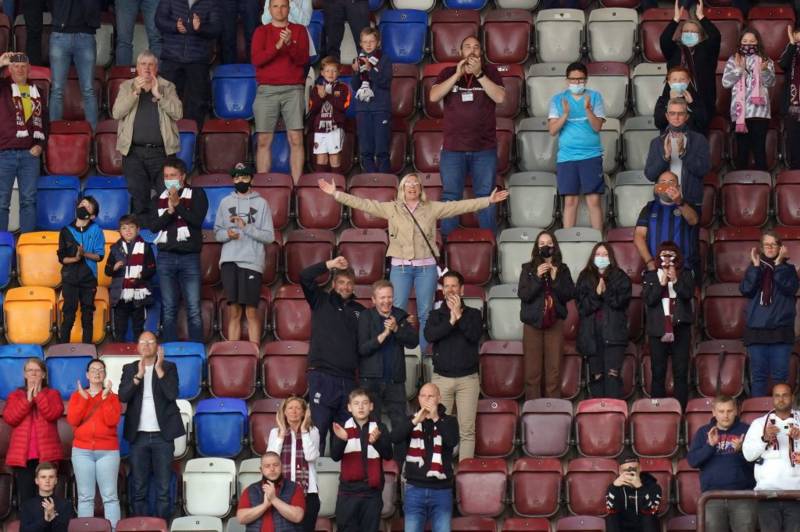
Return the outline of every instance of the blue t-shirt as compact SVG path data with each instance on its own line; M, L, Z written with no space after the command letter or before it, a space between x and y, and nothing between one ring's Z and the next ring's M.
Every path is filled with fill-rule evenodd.
M588 95L593 112L598 118L605 118L604 104L601 96L598 92L588 89L576 98L568 89L553 96L550 103L548 119L557 119L561 117L564 111L562 101L565 96L570 102L568 119L559 132L557 163L590 159L604 155L599 133L593 130L586 114L584 103L584 94Z

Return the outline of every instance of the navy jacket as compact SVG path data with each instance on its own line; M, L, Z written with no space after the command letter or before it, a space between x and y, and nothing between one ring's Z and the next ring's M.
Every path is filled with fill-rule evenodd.
M711 169L709 141L701 134L690 130L685 133L687 137L686 151L682 159L681 182L682 195L685 200L694 206L701 206L703 202L703 178ZM659 135L652 140L649 148L648 155L644 172L647 179L655 183L662 173L670 170L670 161L665 160L663 156L664 150L664 135Z
M220 35L222 27L221 16L217 0L197 0L190 10L188 0L161 0L155 18L157 27L162 36L163 40L161 59L182 63L206 63L210 62L211 48L214 40ZM201 20L199 31L195 31L192 24L192 18L195 13ZM180 33L177 28L177 20L182 19L187 33Z
M55 0L52 4L52 31L59 32L63 27L68 25L72 5L82 6L83 12L84 24L89 28L96 29L100 27L100 16L102 9L100 0Z
M391 350L389 357L391 364L391 376L394 383L405 383L406 379L405 360L405 348L414 349L419 343L419 332L407 322L408 313L401 309L393 306L390 314L395 317L399 326L397 332L390 334L382 344L378 342L377 338L384 330L384 319L374 307L368 309L360 313L358 325L358 336L360 361L359 366L359 377L364 378L379 379L383 378L385 373L383 354L384 347ZM390 340L394 341L392 345L386 345Z
M799 284L797 272L794 266L785 262L775 268L773 280L773 290L772 303L766 307L760 303L761 289L761 283L763 267L756 267L750 264L740 285L740 293L749 299L746 314L746 324L748 328L761 329L777 329L783 327L794 327L796 311L795 302L795 296Z
M737 419L729 430L718 430L719 442L714 448L707 443L707 435L710 429L716 425L716 420L712 418L709 424L700 427L693 438L687 458L690 465L700 470L701 491L720 490L749 490L754 488L753 463L748 462L741 451L735 453L732 438L744 438L750 426Z
M381 58L376 68L371 69L368 74L369 75L370 87L373 91L374 97L368 102L359 101L356 97L356 93L361 86L362 81L358 72L354 72L351 78L352 97L351 104L354 104L356 112L368 112L391 111L391 86L393 75L393 67L388 55L384 53Z

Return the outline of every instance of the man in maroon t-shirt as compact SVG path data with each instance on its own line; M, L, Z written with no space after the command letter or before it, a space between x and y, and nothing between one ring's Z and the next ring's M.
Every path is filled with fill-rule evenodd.
M251 525L258 526L259 532L292 531L302 531L301 525L305 511L305 497L302 486L293 482L282 474L283 468L280 455L274 452L267 452L261 458L262 479L250 485L242 491L238 504L236 518L240 524L246 525L249 530Z
M495 107L504 102L505 92L501 78L494 66L484 63L481 57L481 45L479 39L469 36L461 42L461 59L457 65L443 70L439 75L430 92L430 99L433 104L444 99L444 139L440 160L440 171L443 182L443 201L462 200L466 175L471 175L474 197L489 196L494 188L497 159ZM496 225L494 204L477 213L480 227L495 230ZM442 220L441 231L445 237L457 227L458 219L454 217Z

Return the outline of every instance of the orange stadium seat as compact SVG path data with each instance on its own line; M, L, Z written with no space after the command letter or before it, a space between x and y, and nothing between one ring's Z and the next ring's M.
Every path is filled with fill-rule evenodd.
M32 344L45 345L50 341L54 333L56 317L56 294L52 288L44 287L24 286L26 287L12 288L6 292L3 307L5 336L9 343L18 344Z
M299 341L276 341L265 344L261 371L262 375L261 381L265 395L272 398L286 398L290 396L304 396L308 389L306 374L309 347L308 343Z
M98 286L95 293L94 302L95 309L93 315L93 332L92 343L97 344L102 342L106 335L107 326L110 316L110 299L108 288L102 286ZM82 339L81 311L79 307L76 312L75 321L70 333L70 342L75 343L79 343ZM58 301L58 323L60 328L63 318L63 294L60 294Z

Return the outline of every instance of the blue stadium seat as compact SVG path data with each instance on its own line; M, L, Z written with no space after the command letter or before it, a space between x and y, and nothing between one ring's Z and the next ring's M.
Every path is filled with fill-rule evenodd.
M124 429L125 415L126 414L122 413L117 427L117 431L119 443L120 451L120 458L124 459L128 457L130 452L130 444L124 437Z
M195 177L192 181L192 186L203 188L208 198L208 207L205 218L202 225L202 229L213 229L216 213L219 205L224 197L228 196L234 190L230 176L226 174L209 174Z
M215 116L222 119L236 119L241 118L250 120L253 116L253 104L256 94L257 86L254 66L250 64L225 64L215 68L212 78L212 95L213 108Z
M248 412L246 403L243 399L222 398L202 399L197 405L194 419L197 451L200 456L210 456L232 458L238 455L243 449L243 443L248 431Z
M5 400L12 391L23 385L24 380L23 371L25 360L32 357L44 359L44 354L41 346L32 344L0 345L0 399Z
M425 52L426 38L428 32L427 19L427 12L416 10L386 10L381 14L380 29L382 37L382 49L394 63L405 63L418 64L423 60Z
M384 0L369 0L369 11L374 12L378 11L384 6L385 2Z
M80 193L80 182L77 176L58 176L52 175L40 177L37 183L37 205L36 226L38 230L49 230L58 231L74 220L76 204Z
M120 217L130 212L130 196L128 192L126 179L122 176L91 176L86 181L82 196L93 196L101 206L100 213L95 220L101 228L115 230L119 227L118 222Z
M319 52L322 48L323 45L322 40L322 36L324 24L324 12L321 10L313 10L312 17L308 29L317 54L311 57L310 62L313 65L319 58ZM372 6L375 0L370 0L370 10L373 10ZM382 4L383 0L377 0Z
M271 147L271 173L291 174L290 155L290 147L288 141L287 134L284 129L274 131ZM258 133L253 133L251 137L252 147L252 154L257 152Z
M179 387L178 398L192 400L199 396L204 378L206 355L203 343L193 342L170 342L162 344L166 359L176 364L179 376Z
M487 2L486 0L444 0L444 6L449 9L474 10L481 10L486 6Z
M9 284L15 261L15 245L13 233L8 232L0 232L0 289L4 289Z
M192 120L183 119L178 121L180 141L180 149L176 155L179 158L187 165L187 173L191 173L193 169L195 153L196 142L198 131L196 123Z
M56 344L48 347L45 357L48 374L48 385L59 392L63 400L68 400L76 388L76 381L80 380L83 387L88 387L89 383L86 377L86 371L88 363L97 357L96 347L91 344Z

